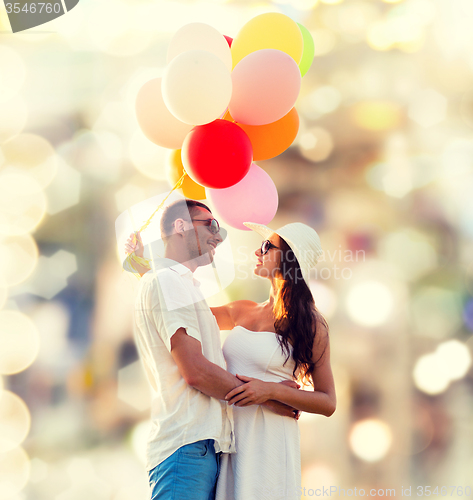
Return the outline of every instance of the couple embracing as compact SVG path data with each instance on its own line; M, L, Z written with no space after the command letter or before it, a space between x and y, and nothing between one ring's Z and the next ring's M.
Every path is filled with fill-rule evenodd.
M301 223L288 224L276 231L252 222L245 225L262 236L264 242L255 252L257 259L254 274L270 280L271 287L269 299L261 304L242 299L220 307L209 308L193 274L198 267L212 263L216 249L223 240L219 224L205 204L192 200L180 200L166 207L161 218L160 227L165 246L165 258L154 258L153 270L137 266L142 276L135 305L135 340L149 382L153 390L151 417L152 424L147 447L147 464L152 500L254 500L299 499L301 494L301 475L298 419L301 411L330 416L335 410L336 400L330 360L328 326L316 307L308 285L309 273L322 252L318 235L313 229ZM137 241L131 236L126 245L127 252L143 257L143 245L139 236ZM222 349L219 330L230 330ZM297 381L311 385L311 390L301 390Z

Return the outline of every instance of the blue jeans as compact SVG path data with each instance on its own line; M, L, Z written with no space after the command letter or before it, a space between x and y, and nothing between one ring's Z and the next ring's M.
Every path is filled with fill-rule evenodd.
M220 463L220 453L216 454L214 448L214 440L208 439L183 446L154 468L148 472L151 490L151 500L214 500Z

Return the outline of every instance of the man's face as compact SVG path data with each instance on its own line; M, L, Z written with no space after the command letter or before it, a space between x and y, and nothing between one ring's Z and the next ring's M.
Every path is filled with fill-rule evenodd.
M219 243L222 242L222 238L219 233L215 234L212 234L208 221L214 218L211 212L201 207L196 207L190 211L192 221L191 223L193 227L190 227L186 235L187 243L191 259L197 259L199 267L210 264L213 260L216 248Z

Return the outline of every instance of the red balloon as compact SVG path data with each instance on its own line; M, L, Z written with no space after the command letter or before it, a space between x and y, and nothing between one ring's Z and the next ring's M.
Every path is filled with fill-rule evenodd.
M253 152L251 142L248 136L238 125L222 119L218 119L210 123L194 127L188 134L184 140L181 152L183 166L188 174L194 181L203 186L214 189L220 189L232 186L242 180L248 172L252 162Z
M224 35L223 35L227 42L229 46L230 47L231 47L233 40L234 39L228 36Z

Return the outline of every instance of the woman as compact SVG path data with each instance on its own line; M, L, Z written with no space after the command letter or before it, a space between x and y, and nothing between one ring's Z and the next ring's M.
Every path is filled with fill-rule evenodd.
M244 300L233 302L225 306L212 309L221 330L232 330L222 345L228 370L246 383L227 394L228 404L234 404L235 433L237 453L222 455L220 473L217 485L217 500L264 499L299 499L301 483L299 433L297 421L276 415L259 404L273 398L298 410L330 416L335 410L336 400L330 361L328 330L326 322L317 310L308 285L309 273L322 252L318 235L313 229L301 223L289 224L275 231L263 225L247 223L245 225L263 237L263 244L255 253L258 260L254 269L256 275L271 280L270 298L262 304ZM300 380L313 386L313 391L299 390L277 383L288 378Z
M274 231L260 224L245 223L245 225L262 236L265 241L255 253L257 260L254 272L257 276L269 279L271 283L269 299L263 303L242 300L212 309L221 330L231 330L222 347L229 371L246 383L227 394L228 403L234 405L235 431L237 454L222 454L220 473L217 485L217 500L300 499L301 476L298 420L280 416L259 405L269 399L282 402L298 410L330 416L335 410L336 400L330 361L328 329L326 322L317 310L308 285L309 273L322 252L318 235L312 228L301 223L292 223ZM313 391L300 390L278 383L286 379L300 380L313 386ZM129 239L127 251L132 251L136 248Z

